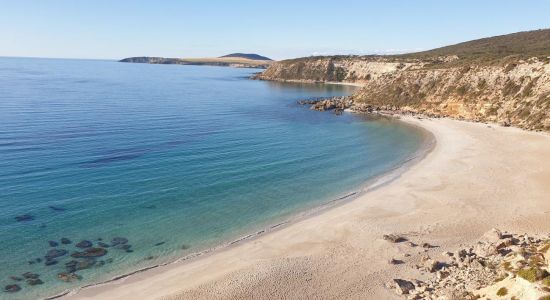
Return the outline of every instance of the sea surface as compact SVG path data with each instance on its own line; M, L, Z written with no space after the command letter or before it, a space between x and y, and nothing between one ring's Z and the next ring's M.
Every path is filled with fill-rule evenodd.
M68 289L101 281L145 267L167 262L228 242L357 190L369 180L402 164L423 145L423 135L417 129L386 118L373 118L348 113L338 116L330 112L318 112L296 104L298 99L351 94L355 87L317 84L288 84L250 80L248 76L261 70L198 66L131 64L112 61L15 58L0 58L0 286L0 299L33 299L56 294ZM84 240L107 249L106 255L95 258L73 258L69 254L86 251L75 244ZM58 273L75 270L82 279L65 282L58 279ZM43 283L32 285L22 278L25 272L37 274ZM67 254L47 260L44 256L53 249L67 250ZM4 286L17 283L22 289L14 293L3 292ZM70 240L70 244L61 243L62 238Z

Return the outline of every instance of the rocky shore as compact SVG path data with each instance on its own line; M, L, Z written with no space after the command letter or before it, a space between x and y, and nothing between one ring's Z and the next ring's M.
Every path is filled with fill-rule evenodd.
M422 253L435 246L425 243L409 241L408 237L393 234L383 237L391 243L407 243L410 248L410 252L419 252L420 260L416 262L408 261L409 254L405 254L405 258L390 259L389 264L402 264L419 271L424 279L412 278L396 278L387 284L388 288L394 289L397 294L402 295L408 299L438 299L442 300L461 299L538 299L545 300L550 299L550 235L544 236L534 236L505 233L497 229L492 229L483 236L476 244L458 249L454 252L444 252L437 258Z

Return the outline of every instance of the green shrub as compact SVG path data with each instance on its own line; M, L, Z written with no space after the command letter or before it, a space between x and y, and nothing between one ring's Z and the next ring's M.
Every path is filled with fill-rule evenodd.
M496 294L499 296L503 296L507 295L508 291L505 287L501 287L497 292Z
M537 281L537 269L533 268L528 268L530 269L525 269L518 271L517 275L522 278L530 282L534 282Z

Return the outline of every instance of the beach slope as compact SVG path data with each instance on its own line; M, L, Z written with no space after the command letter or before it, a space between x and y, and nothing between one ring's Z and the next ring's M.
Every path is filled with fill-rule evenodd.
M395 278L420 278L427 275L412 266L427 254L436 258L444 251L455 251L463 244L473 243L494 226L511 232L546 233L550 226L550 138L547 134L529 132L518 129L443 119L421 119L402 117L407 121L422 127L434 134L436 145L428 155L392 182L362 195L358 198L249 241L190 261L176 263L146 271L107 284L86 288L65 298L72 299L266 299L402 299L394 291L385 285ZM391 243L383 239L383 234L400 234L416 244L429 243L433 248L411 247L406 243ZM404 264L389 264L391 258L403 260Z

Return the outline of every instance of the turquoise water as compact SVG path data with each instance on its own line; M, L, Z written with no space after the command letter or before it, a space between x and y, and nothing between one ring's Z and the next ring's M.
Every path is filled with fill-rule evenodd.
M350 94L353 88L333 85L284 84L249 80L248 76L260 70L189 66L128 64L107 61L0 58L0 285L17 284L22 288L16 293L0 292L0 299L23 299L51 295L76 286L102 281L133 270L172 260L228 241L345 194L361 186L365 181L400 164L422 145L422 135L416 129L385 119L371 119L357 115L345 114L341 116L313 111L295 104L301 98ZM89 268L76 271L82 279L68 283L58 280L57 273L66 271L66 263L75 259L66 254L56 259L57 264L45 266L44 257L49 249L65 249L70 253L83 250L75 247L76 242L89 239L96 247L100 240L111 246L113 237L125 237L131 247L108 247L106 255L88 261ZM20 276L26 272L38 273L44 284L32 286L24 281L15 281L9 276ZM25 215L33 220L17 221L16 217ZM71 244L61 244L62 237L70 238ZM48 243L51 239L61 245L52 248Z

